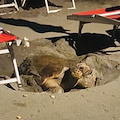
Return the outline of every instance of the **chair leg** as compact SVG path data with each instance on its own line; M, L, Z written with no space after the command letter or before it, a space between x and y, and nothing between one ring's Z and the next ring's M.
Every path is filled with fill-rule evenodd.
M26 0L23 0L22 5L22 7L24 7Z
M47 12L48 14L51 13L57 12L61 10L62 9L53 10L49 10L49 8L48 1L46 0L45 1Z
M118 25L114 25L113 28L113 30L112 37L116 46L120 46L120 41L118 36L117 38L117 31L119 26Z
M76 9L75 1L73 0L72 1L73 5L73 9Z
M76 9L75 1L73 0L72 1L73 7L67 9Z
M15 59L13 50L12 45L10 47L9 43L6 43L8 49L10 53L13 64L14 70L15 70L15 74L17 79L18 85L18 87L21 87L21 85L22 87L21 82L18 69L16 59Z
M80 21L79 22L79 27L78 34L81 35L82 31L82 29L85 23L84 23Z
M18 5L16 0L14 0L15 6L15 8L19 11Z
M112 36L115 42L117 40L116 35L116 31L118 28L118 26L114 25L113 27L113 31Z
M19 11L18 5L16 1L17 0L14 0L14 2L7 4L8 3L1 5L0 4L0 8L10 7L14 7Z
M21 84L21 82L18 69L16 59L14 57L13 61L13 65L15 70L15 72L18 84L18 88L19 87L23 86Z

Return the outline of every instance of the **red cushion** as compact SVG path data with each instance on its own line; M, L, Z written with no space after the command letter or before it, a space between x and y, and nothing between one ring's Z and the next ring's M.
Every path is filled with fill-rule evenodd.
M106 13L105 8L101 9L100 9L89 11L87 11L74 14L76 15L87 15L100 14Z
M120 19L120 15L110 15L112 16L107 16L107 18L116 19Z
M8 42L12 40L16 40L17 38L17 37L10 34L7 34L3 33L1 34L0 35L0 43L4 42Z
M99 14L97 15L101 14L112 13L120 11L120 5L119 7L115 7L111 8L113 7L109 8L97 9L98 10L87 11L74 14L76 15L90 15ZM114 15L106 16L107 18L114 19L119 19L120 17L120 15L118 14ZM115 8L116 8L116 9L115 10ZM111 10L108 10L109 9Z

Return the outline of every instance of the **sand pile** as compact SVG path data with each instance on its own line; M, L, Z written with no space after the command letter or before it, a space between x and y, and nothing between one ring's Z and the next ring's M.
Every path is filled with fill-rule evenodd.
M111 59L106 57L108 56L101 52L91 53L89 53L85 55L78 56L75 51L76 50L72 48L65 39L64 40L63 38L58 41L54 42L49 41L44 39L44 40L38 42L38 40L34 41L34 44L32 44L33 42L30 43L32 47L28 48L23 47L23 45L20 47L14 47L16 53L20 52L19 55L22 56L21 58L21 62L19 66L20 75L22 79L22 83L24 90L24 91L39 92L43 92L44 89L41 88L42 82L43 82L45 78L50 77L54 74L60 73L61 70L65 67L67 67L71 69L75 67L78 63L86 63L89 67L90 65L91 70L95 69L96 70L98 74L95 81L95 86L93 87L103 85L115 80L119 77L119 62L115 60L111 60ZM66 91L75 90L79 89L77 90L84 89L78 86L72 86L69 90L64 90ZM72 80L69 75L68 75L66 79L68 80L69 78L72 82L73 78ZM68 85L70 84L70 81L68 81L64 82ZM28 49L32 49L33 53L29 54L30 50ZM24 50L24 53L20 53L21 49ZM11 75L14 76L14 74Z

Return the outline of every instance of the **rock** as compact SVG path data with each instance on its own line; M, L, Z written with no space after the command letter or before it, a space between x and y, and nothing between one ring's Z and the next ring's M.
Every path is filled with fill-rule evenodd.
M23 118L20 116L15 117L18 119L19 119Z
M24 94L23 93L23 97L28 97L28 95Z
M50 95L51 98L55 99L55 95Z

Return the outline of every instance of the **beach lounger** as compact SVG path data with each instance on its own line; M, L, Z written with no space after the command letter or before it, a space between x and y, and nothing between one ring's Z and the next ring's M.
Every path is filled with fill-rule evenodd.
M67 19L72 20L80 21L79 22L79 33L80 35L84 24L89 23L97 23L108 24L113 25L113 38L115 38L115 33L118 28L120 25L120 6L114 6L116 7L112 7L100 9L90 11L82 12L77 13L70 15L67 16Z
M49 9L48 0L45 0L45 2L46 8L48 13L52 13L60 11L62 9L51 10ZM74 5L70 8L67 9L76 9L75 2L76 1L72 0L72 5ZM22 7L25 5L26 1L27 0L23 0Z
M0 50L0 54L4 54L9 53L11 55L12 61L14 68L16 76L15 78L11 78L6 80L2 80L1 79L0 84L6 84L14 82L17 82L18 83L18 87L21 87L21 82L18 69L15 57L14 56L13 48L12 47L12 43L17 40L17 37L7 32L5 32L0 26L0 43L4 43L2 42L6 43L7 49L4 49Z
M15 0L11 3L7 4L8 3L0 5L0 8L10 7L14 7L19 11L18 5L16 0Z

